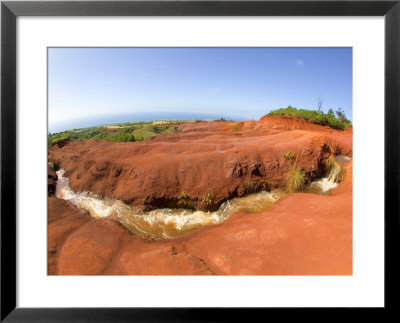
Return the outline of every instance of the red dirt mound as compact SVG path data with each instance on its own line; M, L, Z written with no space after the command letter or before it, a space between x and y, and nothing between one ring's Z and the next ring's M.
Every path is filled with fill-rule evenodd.
M264 117L260 121L230 122L199 122L183 123L179 125L181 132L158 136L144 142L122 143L90 140L81 142L70 141L61 147L55 144L49 151L49 159L53 160L66 170L65 174L70 180L71 188L76 191L90 191L145 208L160 207L183 207L180 195L185 192L194 208L215 210L225 200L263 189L271 189L284 186L286 174L294 160L283 155L290 151L297 157L297 167L303 169L308 181L322 174L326 158L331 154L342 154L352 156L352 134L308 123L303 120L292 118ZM205 197L212 195L212 201L205 202Z

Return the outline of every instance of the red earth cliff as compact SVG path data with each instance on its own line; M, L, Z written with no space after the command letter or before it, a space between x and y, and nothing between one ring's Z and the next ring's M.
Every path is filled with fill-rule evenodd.
M299 119L287 117L264 117L260 121L232 122L194 122L180 124L181 132L158 136L143 142L123 143L89 140L81 142L71 141L58 145L53 145L49 151L49 159L54 161L66 170L65 176L69 178L71 188L75 191L89 191L141 207L181 207L179 197L184 191L196 209L215 209L226 200L262 189L266 190L284 186L288 170L293 161L284 157L285 153L290 151L297 156L297 167L302 168L308 181L323 174L325 159L331 154L352 155L352 132L337 131ZM204 204L203 199L211 193L212 203Z

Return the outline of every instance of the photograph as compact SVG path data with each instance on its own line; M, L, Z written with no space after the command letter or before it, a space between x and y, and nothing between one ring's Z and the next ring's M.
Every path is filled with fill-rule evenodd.
M352 276L353 269L353 47L47 47L47 166L47 204L47 275L194 275L263 275L268 276L331 275Z

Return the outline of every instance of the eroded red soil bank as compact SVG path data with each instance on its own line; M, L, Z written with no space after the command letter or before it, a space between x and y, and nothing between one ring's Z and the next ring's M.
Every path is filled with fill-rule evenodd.
M296 193L282 198L271 208L264 212L255 214L237 213L221 225L206 228L169 241L148 241L133 235L112 219L93 219L70 203L56 198L49 191L49 221L48 225L49 261L49 274L74 275L213 275L352 275L352 162L345 165L347 170L345 179L331 196ZM232 131L232 123L201 123L186 124L182 125L183 132L156 138L148 142L121 144L103 142L69 143L63 148L52 147L50 155L68 171L73 189L88 190L134 201L147 195L174 196L184 189L192 198L201 197L211 189L218 199L224 199L242 182L258 176L268 178L268 185L280 185L288 166L282 154L289 150L300 152L299 165L310 172L317 159L325 158L326 150L352 156L352 131L340 132L310 124L300 124L303 130L297 130L299 122L278 118L273 122L268 118L259 122L244 122L239 125L240 131ZM260 176L251 171L257 163ZM115 177L115 167L121 167L120 175ZM107 188L107 181L114 182L114 189ZM49 176L49 189L54 183L54 177ZM234 169L241 169L242 175L235 175ZM90 161L89 165L85 171L85 160ZM136 177L128 172L131 166ZM144 191L143 195L137 195L137 190ZM142 186L136 186L135 181L140 181ZM100 172L104 175L93 178ZM160 194L153 187L160 188ZM235 184L230 184L230 177Z
M49 159L55 161L66 170L65 176L69 178L71 188L75 191L89 191L123 201L143 208L160 207L182 207L180 198L182 191L186 194L192 205L199 209L216 209L223 201L263 189L268 190L284 186L287 172L294 160L285 158L285 153L291 151L298 157L297 166L303 169L308 181L323 174L325 159L331 154L352 155L352 132L341 132L292 118L264 117L259 122L251 121L235 123L231 122L207 122L185 123L180 125L182 131L174 134L159 136L145 142L123 143L90 140L81 142L69 142L65 145L54 145L49 151ZM212 196L212 200L207 203L203 200L207 196Z

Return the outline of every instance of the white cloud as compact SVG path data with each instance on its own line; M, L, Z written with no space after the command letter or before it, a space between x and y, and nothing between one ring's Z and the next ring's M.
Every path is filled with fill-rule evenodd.
M223 90L219 88L208 88L209 91L216 92L220 92Z
M304 61L299 59L296 59L296 64L299 66L303 66L304 65Z

